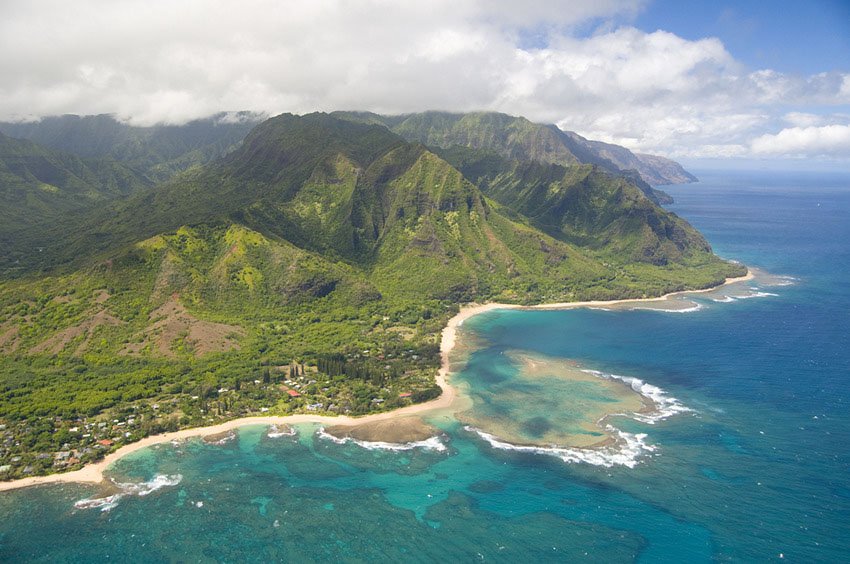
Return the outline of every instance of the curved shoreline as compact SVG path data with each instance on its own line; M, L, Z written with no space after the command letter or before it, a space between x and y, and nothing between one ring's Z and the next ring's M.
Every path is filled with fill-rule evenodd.
M750 269L745 276L728 278L720 285L700 290L688 290L673 292L654 298L637 298L603 301L566 302L528 306L495 303L479 304L469 304L460 308L459 312L449 320L442 332L440 345L441 363L435 382L442 390L441 396L433 400L389 411L360 417L301 414L282 416L255 416L236 419L211 426L186 429L146 437L136 442L123 446L100 460L75 471L41 476L34 476L0 483L0 492L44 484L67 483L80 483L99 484L105 480L104 472L113 463L121 458L141 449L157 444L194 437L224 433L240 427L254 425L280 425L306 423L318 423L342 426L354 426L398 417L409 416L451 407L457 398L457 390L447 381L450 373L449 357L457 341L458 329L468 318L497 309L532 310L558 310L588 307L602 307L620 304L664 301L678 295L708 292L730 284L750 280L755 276Z

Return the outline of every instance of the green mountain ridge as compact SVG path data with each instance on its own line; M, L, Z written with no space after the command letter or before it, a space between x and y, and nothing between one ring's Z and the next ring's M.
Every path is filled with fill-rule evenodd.
M95 158L83 159L71 154L53 151L28 141L10 138L0 133L0 216L2 223L0 238L16 230L54 220L65 213L99 204L153 186L149 180L123 164L107 158Z
M635 261L662 265L711 250L702 238L686 223L653 204L633 182L589 168L499 160L484 185L485 193L502 204L512 221L495 208L468 177L422 145L408 143L385 128L319 114L303 116L282 115L257 126L238 149L208 168L178 176L167 183L86 217L84 223L94 227L77 229L77 236L59 238L50 233L43 239L44 256L61 264L176 229L182 226L214 221L235 222L306 249L390 277L397 254L456 263L467 280L493 280L479 269L506 274L518 262L506 240L519 241L538 226L553 238L543 246L586 245L624 263ZM550 209L547 217L532 212L535 204ZM584 256L586 252L571 247L565 256ZM466 291L466 298L480 297L480 292ZM539 267L533 277L549 278ZM451 238L445 226L451 221Z
M409 141L416 141L432 147L447 149L458 146L474 149L492 151L504 158L525 162L529 161L566 166L577 164L594 164L614 174L625 174L635 181L639 179L649 185L659 185L692 182L697 180L674 161L652 155L636 154L621 146L589 140L573 132L563 131L556 126L534 123L525 118L494 112L455 113L432 111L394 116L383 116L368 112L341 112L331 114L339 117L367 123L384 125ZM645 192L652 197L652 191L647 185Z
M204 119L194 120L182 125L159 125L147 127L134 126L124 123L109 115L82 116L70 115L45 117L37 121L0 123L0 131L11 137L29 140L51 149L77 155L82 158L109 158L123 163L155 182L161 182L192 166L208 163L226 154L236 147L255 125L261 121L261 116L248 112L220 113Z

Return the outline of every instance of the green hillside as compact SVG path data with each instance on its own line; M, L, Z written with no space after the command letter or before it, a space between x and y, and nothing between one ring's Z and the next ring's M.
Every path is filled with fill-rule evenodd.
M232 151L261 119L256 115L246 112L231 114L220 114L179 125L159 125L147 127L132 126L107 115L85 116L68 115L47 117L35 122L14 122L0 123L0 131L11 137L29 140L48 148L76 155L82 158L107 158L121 162L155 182L165 181L175 174L196 165L208 163Z
M82 159L71 154L55 152L28 141L10 138L0 133L0 237L5 237L12 232L28 226L41 225L48 221L55 220L67 212L86 208L152 186L148 180L123 164L107 159Z
M607 252L625 262L647 262L659 265L679 262L696 252L711 252L710 246L698 232L680 218L658 206L649 186L632 177L612 174L594 165L559 165L506 159L492 152L457 147L438 152L489 196L528 219L535 227L560 240L591 249Z
M211 165L185 172L160 185L98 209L69 215L55 225L23 232L6 253L6 279L0 286L0 423L14 430L21 446L0 453L0 464L20 455L12 475L28 465L40 472L56 470L37 454L93 441L69 429L106 420L135 421L127 441L161 430L216 421L265 410L275 414L309 410L331 413L368 413L434 397L440 331L462 302L493 300L518 303L637 297L716 284L742 270L713 256L704 240L685 222L655 205L629 180L604 174L594 167L519 162L475 149L439 155L420 144L408 142L382 126L313 113L305 116L282 115L258 125L235 151ZM24 251L36 244L44 245L38 253Z

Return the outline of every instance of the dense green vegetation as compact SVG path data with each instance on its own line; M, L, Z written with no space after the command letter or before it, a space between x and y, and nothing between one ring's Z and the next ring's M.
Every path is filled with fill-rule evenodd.
M652 197L653 192L648 185L671 184L697 181L676 162L657 156L636 154L621 146L589 140L573 132L563 131L556 126L532 123L527 119L494 112L478 112L462 114L430 111L422 113L397 116L383 116L366 112L334 112L335 116L364 123L384 125L407 140L442 149L463 148L488 151L505 159L567 166L575 164L593 164L610 173L626 174Z
M74 467L122 443L164 429L209 423L248 414L308 411L362 414L436 397L439 333L461 303L478 299L520 303L648 296L681 289L708 287L742 270L713 256L703 238L682 220L658 207L636 183L593 167L521 160L462 145L435 153L419 143L409 143L380 124L313 114L303 117L283 115L260 124L226 157L99 209L70 214L52 226L20 231L4 255L5 278L0 288L0 466L10 465L7 477Z
M70 211L84 209L133 192L152 186L152 182L125 165L110 159L97 158L83 159L71 154L55 152L28 141L10 138L0 133L0 238L8 238L10 234L25 227L42 226L49 221L54 221Z
M159 125L148 127L131 126L108 115L84 116L69 115L48 117L32 122L0 123L0 131L10 137L29 140L48 148L84 158L105 158L122 163L152 181L163 181L190 167L207 163L232 151L260 120L260 116L246 112L221 114L180 125Z
M34 122L0 123L0 242L12 264L42 252L45 243L74 230L94 209L101 209L108 202L148 190L156 183L199 165L205 164L235 149L258 120L256 114L219 114L180 126L133 127L106 115L81 117L71 115L45 118ZM48 255L38 259L48 268L56 265Z

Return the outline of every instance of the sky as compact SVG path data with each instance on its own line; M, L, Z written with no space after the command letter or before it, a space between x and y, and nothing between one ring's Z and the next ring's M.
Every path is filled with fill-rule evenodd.
M850 3L846 0L700 1L664 0L419 0L220 0L0 0L0 120L35 119L44 115L109 113L132 124L181 123L222 111L248 110L272 114L351 109L393 114L429 110L505 112L577 132L583 136L678 159L782 159L850 165Z

